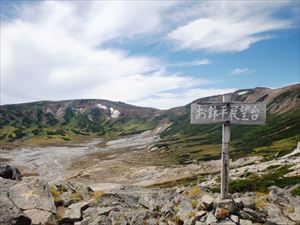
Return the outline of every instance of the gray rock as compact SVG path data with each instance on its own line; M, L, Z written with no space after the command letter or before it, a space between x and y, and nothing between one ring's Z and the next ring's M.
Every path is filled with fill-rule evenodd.
M125 208L129 208L133 207L140 208L141 206L141 205L138 201L138 197L131 195L127 193L106 193L102 195L101 200L97 205L101 207L108 207L119 206Z
M192 207L191 202L185 199L183 199L180 203L178 207L179 207L179 212L178 210L177 214L182 221L183 221L187 220L189 215L193 210L193 205Z
M268 199L273 202L277 205L285 207L290 207L294 208L298 206L299 206L300 197L298 196L294 197L290 192L284 189L279 188L275 186L271 186L273 187L269 187L269 194Z
M196 214L192 221L192 225L195 225L197 221L198 221L203 217L205 216L207 212L205 211L200 211L196 212Z
M228 209L229 213L235 213L237 211L237 207L234 201L230 199L223 199L225 200L221 200L217 203L217 207L222 208Z
M234 195L233 193L231 197L234 199L239 198L241 197L241 193L234 193Z
M89 225L112 225L112 221L107 217L109 216L102 215L98 217L94 220L94 221L88 224ZM83 225L85 224L81 224L79 225Z
M22 176L18 169L12 166L8 165L4 166L0 166L0 177L5 178L3 179L19 180L17 181L21 180Z
M3 225L31 225L31 219L20 210L9 198L6 193L0 193L0 224Z
M241 200L243 204L244 207L246 208L255 209L255 203L253 198L251 197L245 197L241 198Z
M82 216L82 211L83 211L88 208L89 204L87 203L89 202L83 201L71 205L67 208L61 220L63 222L75 222L81 220Z
M213 197L210 195L205 195L203 196L202 197L202 206L205 210L209 210L213 207L214 197Z
M158 219L154 218L150 218L146 220L146 224L149 225L158 225L159 224Z
M207 225L211 225L217 222L217 220L215 216L214 216L212 212L209 212L206 219L206 223Z
M264 208L267 210L268 214L268 220L276 224L283 224L287 225L296 224L287 218L285 217L284 217L279 207L275 205L270 205L272 204L268 205Z
M300 206L299 206L295 208L293 213L289 213L287 214L288 218L297 223L298 224L300 224Z
M264 223L266 221L265 217L266 217L265 215L257 211L255 211L249 208L245 208L242 210L253 218L249 220L253 221L251 222Z
M17 206L23 210L38 209L39 209L51 212L55 214L56 212L56 207L55 207L53 199L49 191L48 184L38 178L26 178L21 181L13 186L9 189L9 194L10 198Z
M17 183L17 181L8 179L3 179L5 178L0 177L0 192L8 193L9 189Z
M65 186L64 187L68 190L68 192L72 193L76 192L81 194L84 200L88 200L89 198L89 193L93 192L92 188L90 188L90 187L80 183L70 182L70 181L63 185Z
M27 210L23 212L31 219L33 225L48 224L46 225L54 224L52 225L56 224L56 222L55 215L51 212L37 209L33 209L31 210Z
M230 218L233 222L238 223L239 221L239 217L235 215L230 215Z
M242 199L243 198L235 198L234 201L236 206L240 208L243 208L244 206Z
M133 218L131 220L130 224L133 225L139 225L144 224L144 219L146 218L147 214L146 212L141 212L143 213L138 213L137 215L133 216Z
M142 205L147 208L151 211L155 211L166 212L172 207L173 203L174 197L176 194L176 192L174 191L161 191L163 190L155 191L151 191L147 190L140 193L139 202Z
M120 210L116 211L110 211L109 216L110 220L111 218L112 224L124 225L127 225L128 222L127 219L125 215L126 215L125 210L120 211Z
M240 225L252 225L253 224L252 221L248 220L246 220L240 219Z
M67 207L72 204L76 203L80 201L80 199L76 199L72 198L72 193L68 191L63 193L60 195L60 199L61 198L63 202L63 206L66 207Z
M229 219L223 219L225 220L221 220L214 224L215 225L236 225L236 223L235 223Z
M204 222L196 221L195 225L206 225L206 223Z

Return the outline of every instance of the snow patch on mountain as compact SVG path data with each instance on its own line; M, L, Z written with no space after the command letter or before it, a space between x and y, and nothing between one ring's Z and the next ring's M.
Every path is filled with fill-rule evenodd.
M108 106L103 105L99 103L100 104L97 104L98 107L102 109L105 109L106 111L107 107Z
M110 106L111 117L114 118L119 118L117 117L121 114L120 113L118 110L111 107Z
M247 93L249 91L241 91L243 92L239 92L238 95L242 95Z

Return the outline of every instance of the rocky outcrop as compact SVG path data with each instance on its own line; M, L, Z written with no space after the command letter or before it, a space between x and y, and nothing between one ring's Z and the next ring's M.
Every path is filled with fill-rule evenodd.
M240 225L265 224L272 225L291 224L295 225L299 223L297 215L299 209L295 206L288 209L286 205L280 205L277 201L281 198L281 204L300 201L299 197L292 196L287 190L271 187L269 194L258 194L254 193L238 194L233 195L232 199L220 200L218 194L210 193L203 191L198 188L184 188L183 191L178 189L145 189L137 187L125 187L102 195L99 201L81 201L67 207L60 224L89 225L103 224L108 225L175 225L231 225L242 224Z
M9 189L9 194L10 198L17 206L23 210L27 210L36 209L47 211L52 213L56 213L56 208L54 204L53 199L49 191L47 183L46 183L38 178L26 178L19 182L13 186Z

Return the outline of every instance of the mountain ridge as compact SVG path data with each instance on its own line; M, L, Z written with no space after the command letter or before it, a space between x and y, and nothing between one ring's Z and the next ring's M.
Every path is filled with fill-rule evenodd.
M222 101L222 95L216 95L197 99L186 105L172 108L168 110L162 110L153 108L136 106L121 102L117 102L101 99L87 99L52 101L42 101L29 103L5 105L0 106L0 140L2 144L18 143L39 144L50 141L50 144L54 144L66 142L82 137L85 139L89 137L93 138L98 137L114 138L119 136L139 134L145 131L154 129L162 120L167 121L171 124L168 128L159 134L162 140L159 146L171 146L170 150L175 146L171 139L178 136L180 140L190 139L192 137L197 137L203 144L214 145L218 144L221 139L220 124L200 125L202 126L190 124L190 104L208 101ZM271 146L278 141L292 138L292 140L288 140L288 150L294 147L293 143L300 135L300 84L295 84L288 86L276 89L263 88L259 87L251 89L243 89L230 93L233 101L238 101L247 103L252 102L267 102L267 122L266 126L234 126L232 134L234 138L233 145L237 148L237 152L251 152L260 147ZM262 141L260 145L248 139L252 138ZM261 134L261 137L253 138L256 134ZM181 144L179 147L185 149ZM194 142L190 145L194 146Z

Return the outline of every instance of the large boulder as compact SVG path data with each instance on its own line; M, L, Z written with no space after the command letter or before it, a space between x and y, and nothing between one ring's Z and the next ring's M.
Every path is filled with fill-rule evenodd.
M0 177L4 178L5 179L17 180L21 180L22 176L18 169L9 165L5 165L7 166L0 166Z
M0 224L3 225L31 225L31 219L27 216L11 201L6 193L0 193Z
M17 206L23 210L39 209L42 210L54 213L55 215L56 211L56 207L55 207L53 199L49 191L48 184L38 178L26 178L21 181L13 186L9 189L9 194L10 198Z

